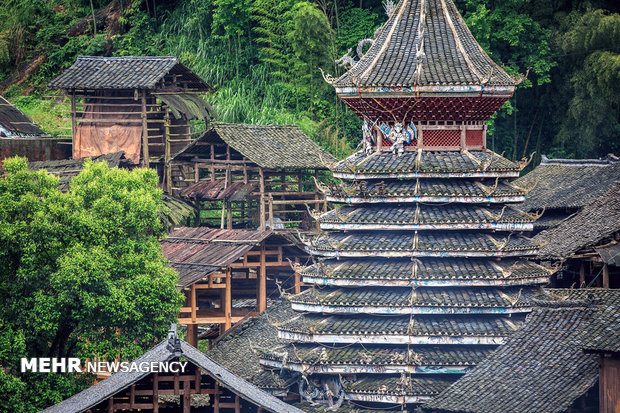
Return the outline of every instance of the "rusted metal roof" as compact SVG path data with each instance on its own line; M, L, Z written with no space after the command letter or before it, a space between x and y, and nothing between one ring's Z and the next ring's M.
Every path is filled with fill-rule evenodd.
M203 227L181 227L172 231L167 238L161 241L162 248L164 255L170 262L171 266L179 272L179 287L184 288L211 273L237 260L269 236L273 232L265 231L216 229Z

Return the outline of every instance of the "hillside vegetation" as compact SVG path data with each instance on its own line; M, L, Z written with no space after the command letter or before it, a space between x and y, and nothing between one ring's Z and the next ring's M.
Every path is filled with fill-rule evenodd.
M364 38L369 37L387 19L381 0L320 0L311 2L294 0L2 0L0 27L0 90L52 133L59 134L63 125L58 110L42 98L50 93L45 86L49 80L71 65L78 55L176 55L217 90L208 99L214 105L220 121L251 123L296 123L323 146L340 156L348 154L358 145L361 134L360 121L338 101L332 88L322 80L319 68L335 75L343 72L333 61ZM611 0L456 0L457 5L482 47L512 75L529 73L513 98L490 122L489 147L513 159L518 159L534 151L558 157L596 157L620 150L620 4Z

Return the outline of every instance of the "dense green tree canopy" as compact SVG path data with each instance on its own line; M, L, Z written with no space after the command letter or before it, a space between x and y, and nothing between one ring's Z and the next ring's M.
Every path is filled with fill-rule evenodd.
M382 0L242 0L174 0L165 2L150 0L58 0L46 1L0 0L0 78L6 78L0 87L30 114L54 131L57 117L50 115L49 103L16 96L27 93L46 94L44 84L73 62L78 54L139 55L154 54L177 55L218 90L210 98L222 121L252 123L297 123L323 146L342 156L358 145L361 134L360 121L336 99L334 92L320 77L319 68L336 76L343 71L333 63L360 40L372 36L377 27L387 19ZM618 34L620 30L620 5L612 0L455 0L471 30L485 50L512 75L529 73L513 98L490 122L490 147L515 160L535 152L565 157L601 156L620 151L620 129L618 93ZM115 6L119 11L98 19L96 35L93 29L91 2L95 9Z
M0 387L13 388L35 407L44 407L81 384L78 378L42 374L26 376L18 374L19 357L74 357L131 360L162 338L178 313L183 298L176 288L176 274L165 263L158 240L163 231L158 212L163 208L156 175L152 170L138 169L131 171L110 168L104 163L87 163L83 172L72 181L70 190L65 193L58 191L58 179L42 171L29 171L24 158L11 158L4 162L5 175L0 181L0 298L4 305L0 309L0 365L9 369L9 374L0 375Z

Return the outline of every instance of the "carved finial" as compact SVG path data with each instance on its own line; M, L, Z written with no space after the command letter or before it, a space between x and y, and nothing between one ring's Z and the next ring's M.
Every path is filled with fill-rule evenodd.
M384 7L385 12L389 19L394 12L396 8L396 3L392 0L386 0L383 5Z
M346 54L343 56L334 62L338 64L338 66L345 68L347 70L353 66L356 62L352 55L352 48L349 48Z
M368 44L371 46L373 45L374 41L375 40L371 39L365 38L367 39L362 39L358 44L356 49L357 55L359 59L362 59L364 55L363 50L364 46Z
M516 162L519 167L520 172L521 171L528 166L531 162L536 152L532 152L530 155L529 159L525 157L521 159L522 160Z
M336 79L331 75L324 72L322 68L319 68L320 71L325 82L326 82L332 86Z
M521 83L528 77L531 67L528 67L525 74L526 75L518 74L515 76L511 76L512 80L515 82L515 85L519 85Z
M486 196L490 196L494 193L498 186L499 181L499 177L497 177L493 186L490 187L485 185L480 182L477 182L478 186L482 189Z
M308 267L309 266L304 266L300 264L297 262L292 262L288 257L287 260L289 264L289 265L293 270L296 273L301 273L307 269Z
M311 209L309 205L306 203L304 204L309 214L315 221L319 221L319 220L323 214L322 212L316 209Z
M315 183L316 188L324 194L326 194L329 192L329 188L325 185L321 183L313 176L313 179Z

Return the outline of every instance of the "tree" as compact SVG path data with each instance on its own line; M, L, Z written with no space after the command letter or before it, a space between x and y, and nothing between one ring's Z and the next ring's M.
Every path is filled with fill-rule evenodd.
M0 181L0 298L4 304L0 310L1 330L11 331L11 336L24 338L12 342L0 341L0 361L12 377L0 377L0 386L20 387L20 381L28 384L24 390L34 408L57 402L61 395L68 395L79 387L83 378L37 374L19 375L19 361L8 356L20 354L27 357L74 357L130 360L158 341L177 317L183 298L176 288L176 274L167 266L158 242L164 231L158 213L163 207L155 173L145 169L128 170L111 169L104 163L87 162L82 173L72 180L69 192L58 191L58 179L42 171L29 171L25 158L12 158L4 161L5 176ZM54 380L54 385L43 385Z
M291 29L287 36L294 52L293 68L298 86L297 91L302 91L301 83L309 86L307 96L310 101L310 111L312 112L317 90L325 86L318 69L323 68L328 64L330 53L329 47L332 43L333 33L328 20L324 13L314 4L305 1L296 4L290 12Z

